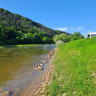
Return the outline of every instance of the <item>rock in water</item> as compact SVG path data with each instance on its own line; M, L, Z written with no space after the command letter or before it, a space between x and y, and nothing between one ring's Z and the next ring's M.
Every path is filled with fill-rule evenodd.
M44 66L44 64L39 64L39 66Z
M43 67L42 66L38 66L38 67L33 68L36 70L43 70Z
M47 63L47 61L45 60L43 60L43 63Z

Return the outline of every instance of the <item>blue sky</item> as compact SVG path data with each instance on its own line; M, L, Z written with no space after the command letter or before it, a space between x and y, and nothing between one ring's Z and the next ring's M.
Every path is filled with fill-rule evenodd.
M81 32L83 34L87 34L89 31L90 30L94 32L96 31L96 0L0 0L0 7L8 10L14 13L16 13L29 18L50 28L55 29L61 30L64 31L71 33L77 32Z

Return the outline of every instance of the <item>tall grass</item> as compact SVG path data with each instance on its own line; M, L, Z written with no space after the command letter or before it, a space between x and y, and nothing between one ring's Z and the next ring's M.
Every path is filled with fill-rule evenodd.
M96 38L87 38L89 39L85 39L74 41L72 41L66 44L59 44L61 45L57 46L58 48L58 49L55 56L54 62L53 62L55 66L55 71L53 77L52 82L50 86L50 96L96 96Z

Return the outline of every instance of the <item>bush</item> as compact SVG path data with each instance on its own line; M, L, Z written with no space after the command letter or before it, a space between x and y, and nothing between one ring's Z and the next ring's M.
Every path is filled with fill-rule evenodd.
M53 41L51 38L47 37L43 37L43 43L46 44L51 44Z
M68 35L64 33L63 33L59 35L55 35L53 38L53 39L55 43L60 40L64 42L69 42L71 39L71 35Z

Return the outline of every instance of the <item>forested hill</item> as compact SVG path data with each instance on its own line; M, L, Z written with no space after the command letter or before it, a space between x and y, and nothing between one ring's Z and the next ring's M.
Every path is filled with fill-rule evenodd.
M63 31L59 31L48 28L39 23L37 23L27 18L17 14L14 14L10 12L7 10L0 8L0 45L3 44L10 44L8 45L13 44L33 44L48 43L53 43L53 41L52 37L56 34L61 34L62 32ZM66 34L68 34L67 32Z

